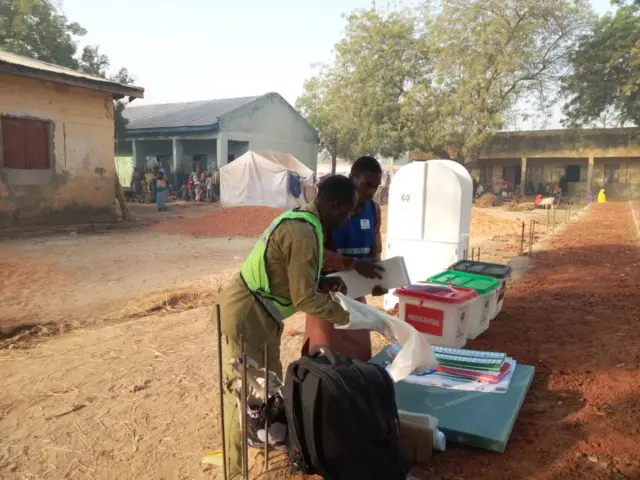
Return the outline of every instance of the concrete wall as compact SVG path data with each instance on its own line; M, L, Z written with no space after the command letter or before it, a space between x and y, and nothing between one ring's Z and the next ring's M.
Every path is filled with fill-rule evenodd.
M595 159L592 184L592 191L596 192L601 188L605 188L610 198L626 198L635 200L640 198L640 158L623 158L619 159L609 158L604 159ZM605 172L605 167L608 166L619 166L617 183L606 183Z
M527 158L526 171L526 182L532 181L536 189L539 183L545 184L558 182L561 176L565 174L566 167L570 165L580 165L580 182L569 182L569 192L570 196L585 197L589 189L595 193L601 188L605 188L610 198L621 198L636 199L640 198L640 157L634 158L607 158L594 158L591 183L589 184L588 171L589 167L587 158L556 159L552 158ZM474 178L481 178L481 171L488 167L492 173L490 181L486 182L494 192L499 192L502 180L503 167L518 167L522 163L512 159L483 159L478 162L477 168L472 169L471 173ZM618 181L614 183L606 183L605 170L606 166L618 167Z
M482 170L491 169L491 188L495 191L499 191L502 178L502 169L507 166L526 170L525 182L532 181L537 189L537 183L556 183L569 165L580 165L580 182L569 182L569 193L573 196L586 196L588 190L595 192L604 187L612 198L640 198L640 128L624 128L622 129L558 130L530 132L507 132L496 134L481 154L471 174L477 178ZM616 182L607 183L605 177L605 166L618 167L618 178Z
M0 157L0 227L42 224L62 224L106 222L116 220L113 107L110 95L86 89L0 74L0 115L24 116L52 121L52 157L50 170L20 170L3 168Z
M480 155L480 159L490 158L497 159L529 157L550 158L573 158L606 157L620 158L627 157L640 157L640 128L624 128L618 129L551 130L547 131L502 132L495 135Z
M235 158L238 158L249 150L249 142L245 141L238 141L228 140L228 155L234 155Z
M269 94L259 100L237 110L229 115L222 118L220 127L221 137L229 140L249 142L249 149L256 150L273 150L291 154L311 169L316 171L317 165L318 143L317 133L283 98L276 94ZM226 163L226 158L220 160Z
M134 168L133 165L134 161L133 157L129 156L115 156L115 162L116 172L121 185L125 188L129 188L131 186L131 182Z

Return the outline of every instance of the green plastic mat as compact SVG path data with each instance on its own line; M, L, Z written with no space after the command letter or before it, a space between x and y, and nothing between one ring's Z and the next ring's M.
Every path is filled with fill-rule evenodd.
M508 391L504 393L490 393L465 391L418 385L400 381L396 385L396 400L398 409L410 412L433 415L438 419L440 427L449 442L463 444L502 453L505 449L516 420L534 375L534 367L517 364ZM383 365L390 360L389 346L374 357L370 362Z
M427 278L427 282L442 284L448 284L451 282L453 286L467 288L475 290L480 295L485 295L490 293L494 290L501 288L502 283L498 280L490 277L462 272L449 270Z

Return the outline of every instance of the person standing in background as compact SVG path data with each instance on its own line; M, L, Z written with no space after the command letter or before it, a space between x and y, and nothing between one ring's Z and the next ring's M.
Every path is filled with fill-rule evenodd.
M193 175L189 175L188 179L187 180L187 201L189 201L196 198L194 196Z
M195 202L200 202L201 200L201 196L202 186L200 180L199 180L197 172L193 172L192 175L192 181L194 193L194 198Z
M210 172L206 177L205 187L206 193L206 201L210 204L213 200L213 192L212 175Z
M356 186L358 193L358 204L351 217L343 226L335 228L327 235L323 261L323 275L342 270L354 270L366 278L381 278L384 269L375 263L380 261L382 251L381 230L381 215L380 206L374 202L373 198L381 184L382 170L378 160L369 156L364 156L357 159L352 165L350 176ZM326 345L336 350L339 355L357 358L365 362L371 359L372 351L370 334L369 330L336 330L334 325L307 313L305 327L305 336L301 354L306 355L316 345ZM377 286L372 293L375 296L384 295L387 291ZM358 298L360 302L366 303L365 298Z
M165 177L165 169L159 169L155 177L154 181L155 197L156 204L159 212L165 211L167 210L166 205L167 198L169 193L168 188L168 183Z
M213 173L212 175L213 197L213 201L215 202L219 201L220 197L220 173L218 168L215 168Z

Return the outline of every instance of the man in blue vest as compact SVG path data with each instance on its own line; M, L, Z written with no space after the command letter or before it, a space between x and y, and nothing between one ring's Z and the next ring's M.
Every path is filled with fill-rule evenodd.
M358 189L358 204L349 220L343 225L332 230L325 243L323 270L325 274L341 270L353 269L367 278L380 278L384 268L376 264L380 259L382 251L380 206L372 200L382 181L382 167L374 157L364 156L357 159L352 165L350 176ZM329 345L342 355L357 358L363 361L369 361L372 353L370 332L366 330L338 330L331 324L308 313L305 325L305 337L301 354L307 354L315 345ZM377 296L385 294L386 290L376 286L372 294ZM360 302L366 302L361 297Z
M240 272L231 281L218 300L221 311L221 321L225 414L224 416L229 480L242 480L241 453L241 431L235 391L239 383L239 376L229 362L241 357L241 341L245 344L246 356L262 366L264 362L264 351L268 348L270 370L282 377L282 368L280 360L280 338L283 328L283 320L297 311L312 314L328 323L347 324L350 315L327 295L317 295L318 289L329 291L344 291L344 281L321 276L325 232L329 232L345 223L357 204L357 192L353 180L336 174L321 183L315 200L302 209L283 213L268 227L243 264Z

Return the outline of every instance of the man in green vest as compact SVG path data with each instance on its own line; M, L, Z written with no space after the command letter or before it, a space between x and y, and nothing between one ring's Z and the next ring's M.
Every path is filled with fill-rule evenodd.
M241 357L241 341L244 341L247 356L263 367L265 346L268 350L269 368L282 379L282 367L280 359L280 339L283 328L283 320L297 312L303 312L339 325L348 324L349 314L327 295L317 295L318 290L331 291L344 290L342 279L320 277L325 234L347 222L357 203L357 193L355 184L346 176L334 175L320 182L316 199L302 209L286 212L274 220L258 241L241 268L240 273L234 277L218 301L221 311L221 331L223 338L224 416L229 480L242 479L241 454L241 431L235 390L239 383L239 375L228 362Z

